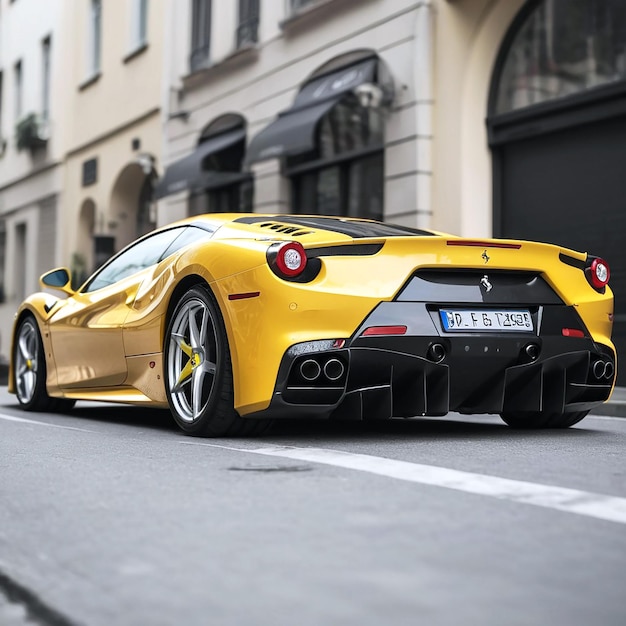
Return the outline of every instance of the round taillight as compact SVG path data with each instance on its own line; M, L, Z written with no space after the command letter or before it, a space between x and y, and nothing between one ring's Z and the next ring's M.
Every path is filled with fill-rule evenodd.
M277 269L285 276L291 278L300 275L305 269L307 262L306 253L302 245L298 242L289 242L280 245L276 253L275 261Z
M603 289L608 284L610 276L610 270L608 264L602 258L594 258L590 266L589 278L593 287L597 289Z

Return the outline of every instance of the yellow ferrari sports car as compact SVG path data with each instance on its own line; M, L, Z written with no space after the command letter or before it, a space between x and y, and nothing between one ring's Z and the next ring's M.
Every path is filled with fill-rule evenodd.
M508 425L519 428L561 428L573 425L610 396L616 375L616 352L612 340L613 302L607 263L600 258L552 245L517 240L474 240L367 220L303 215L213 214L190 218L152 232L120 251L75 291L67 268L54 269L40 278L46 292L31 295L17 310L12 340L9 388L24 409L34 411L68 410L76 400L96 400L168 407L182 431L199 436L253 435L263 431L272 418L312 417L363 420L418 416L441 416L452 410L468 414L497 413Z

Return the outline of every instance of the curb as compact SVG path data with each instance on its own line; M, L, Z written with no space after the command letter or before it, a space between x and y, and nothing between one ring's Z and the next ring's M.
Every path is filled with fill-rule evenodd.
M613 390L611 397L606 403L590 411L592 415L599 415L615 417L626 417L626 387L616 386Z
M591 411L589 415L595 415L626 418L626 402L622 401L609 401L601 406Z

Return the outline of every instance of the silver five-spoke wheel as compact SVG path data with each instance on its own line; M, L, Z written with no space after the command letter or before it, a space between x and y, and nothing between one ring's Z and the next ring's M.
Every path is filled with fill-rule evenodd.
M12 363L13 367L13 381L16 394L21 407L26 410L33 411L68 411L74 404L74 400L52 397L48 395L46 386L47 368L41 335L35 318L30 314L26 314L21 320L17 328L13 343Z
M214 319L207 303L201 297L194 297L186 300L178 309L172 321L167 362L168 382L170 398L178 417L185 422L192 423L201 417L211 397L215 384L218 355L218 340L216 334Z
M15 383L17 396L20 403L24 405L31 404L35 398L39 373L40 339L39 332L32 318L27 318L20 326L16 337L15 358L14 362L15 372Z
M266 429L269 424L268 420L242 419L234 409L233 376L228 339L219 306L210 290L202 284L189 289L178 302L171 315L166 334L164 349L165 373L165 386L171 411L176 422L182 430L191 435L206 436L230 436L258 434Z

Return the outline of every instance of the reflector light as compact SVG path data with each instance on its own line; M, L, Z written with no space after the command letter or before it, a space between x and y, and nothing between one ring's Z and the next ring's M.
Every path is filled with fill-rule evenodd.
M407 327L403 325L398 325L394 326L376 326L368 327L362 334L362 336L398 335L402 335L406 334Z
M277 251L276 260L276 266L281 273L288 277L295 277L302 273L305 269L307 260L306 253L302 245L298 242L288 242L280 246Z
M597 289L602 289L608 284L610 276L610 270L608 264L602 258L594 258L590 267L590 271L588 275L590 281L593 287Z
M257 297L261 294L258 291L256 292L238 293L234 294L230 294L228 295L228 299L232 301Z
M521 244L516 243L498 242L490 242L475 240L454 239L446 242L448 246L459 246L472 247L493 248L516 249L521 249Z
M346 342L346 340L344 339L336 339L333 343L332 347L338 349L340 349L344 347Z
M584 333L583 331L579 329L567 328L562 328L562 335L566 337L576 337L580 338L584 337Z

